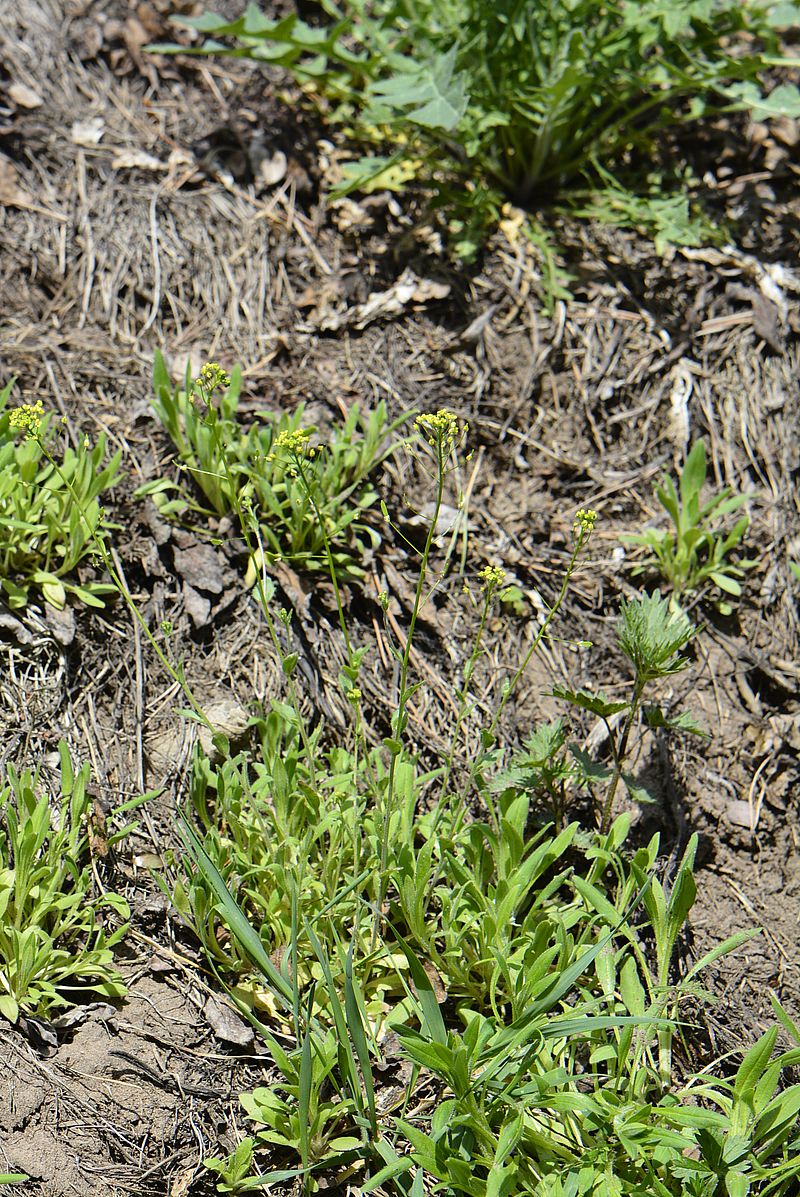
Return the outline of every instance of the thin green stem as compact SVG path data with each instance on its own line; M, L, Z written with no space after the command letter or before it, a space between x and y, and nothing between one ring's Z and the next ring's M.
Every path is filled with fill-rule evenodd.
M395 743L392 747L384 804L381 844L378 899L372 939L373 951L377 941L378 929L388 886L387 868L390 825L393 814L397 769L402 750L402 739L407 723L407 711L409 696L408 681L409 667L413 638L422 602L423 591L427 575L429 559L443 500L446 458L444 437L440 435L436 440L437 480L436 496L421 560L408 632L401 660L398 705L393 728Z
M491 586L486 589L483 607L472 651L464 670L462 689L459 693L459 706L451 742L451 747L445 765L445 771L441 785L441 794L430 835L435 835L438 828L447 798L447 790L454 765L455 756L458 742L467 711L469 694L469 688L477 661L482 651L482 641L495 588Z
M646 680L637 674L630 705L622 734L616 745L614 752L615 762L603 808L600 826L601 833L606 834L610 828L614 798L620 781L630 735L639 707Z
M324 520L305 474L301 457L298 453L293 453L293 460L304 485L307 497L311 505L323 539L329 572L334 592L340 626L348 652L348 656L352 661L353 651L344 611L343 602L337 576L330 542Z
M588 539L588 535L582 528L577 535L575 542L558 595L517 670L504 688L503 695L488 729L489 736L493 736L508 702L516 688L529 663L548 631L550 625L560 609L566 596L571 578L577 563L579 555Z
M228 485L231 501L250 559L261 563L256 572L255 586L258 592L261 606L275 654L280 661L287 683L291 705L296 717L298 729L309 766L312 784L316 787L316 772L313 753L305 721L301 715L299 698L293 676L285 670L286 655L282 649L270 608L270 596L268 592L265 555L257 521L253 520L253 530L257 541L258 553L256 557L251 536L250 521L243 505L241 490L232 473L225 444L220 433L220 421L212 404L213 392L207 393L201 384L199 388L209 413L211 430Z

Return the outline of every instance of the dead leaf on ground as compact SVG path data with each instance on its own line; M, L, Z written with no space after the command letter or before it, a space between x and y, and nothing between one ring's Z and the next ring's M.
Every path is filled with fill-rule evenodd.
M21 186L17 169L8 157L0 155L0 205L4 206L25 208L30 205L32 198L28 192Z
M425 304L431 301L445 298L451 291L450 285L432 280L419 278L408 268L393 285L385 291L375 292L363 303L347 309L343 312L322 316L318 325L321 331L335 331L346 326L362 329L375 320L395 317L403 314L407 308Z
M208 594L218 595L222 593L224 586L222 574L222 562L213 547L201 542L174 549L174 562L177 573L192 587Z
M205 713L216 734L221 734L234 744L243 737L247 729L249 721L249 713L234 697L223 697L205 705ZM217 758L218 754L214 745L211 730L203 725L199 725L198 736L202 749L212 762Z
M0 630L9 632L14 636L18 643L23 645L32 643L33 635L29 628L26 627L24 623L8 612L0 611Z
M48 603L44 609L45 618L49 629L57 643L63 647L68 647L73 643L76 632L76 620L74 610L67 605L60 609L54 607Z
M211 602L206 596L202 595L188 583L184 582L182 592L184 607L192 622L196 628L201 628L207 625L211 610Z
M288 167L288 161L286 155L278 149L273 155L262 160L257 168L258 180L262 186L267 187L275 186L285 178Z
M195 1177L201 1165L199 1164L192 1167L187 1167L179 1171L173 1180L169 1192L169 1197L186 1197L193 1183Z

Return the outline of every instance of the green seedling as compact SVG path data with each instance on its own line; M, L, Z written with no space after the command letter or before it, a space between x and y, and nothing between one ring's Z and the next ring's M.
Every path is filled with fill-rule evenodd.
M119 451L105 464L105 438L101 436L94 448L84 439L76 450L67 446L60 455L56 450L48 416L43 414L41 403L10 409L8 405L13 380L0 393L0 585L11 608L24 608L36 590L52 605L62 609L69 593L88 606L103 607L103 596L115 591L111 584L73 579L80 564L97 553L97 540L105 541L113 525L109 523L98 499L119 480Z
M634 568L633 573L641 573L650 568L657 568L672 587L676 600L700 590L709 583L733 598L741 596L740 578L758 563L758 558L731 560L728 555L739 546L749 526L749 516L743 513L729 531L719 529L718 521L738 510L754 496L750 495L734 495L728 487L703 502L701 496L706 480L706 450L702 438L692 447L680 476L678 489L668 475L656 489L656 496L672 522L672 531L650 528L640 534L626 534L621 538L631 544L644 546L652 554ZM731 614L733 607L727 597L715 599L716 608L723 614Z
M234 1151L224 1159L220 1157L208 1157L203 1162L204 1166L218 1177L216 1188L219 1193L239 1194L246 1191L250 1187L246 1184L253 1164L253 1156L254 1140L249 1136L244 1138Z
M113 950L125 934L130 913L125 899L108 891L96 896L88 840L88 823L91 806L88 765L75 772L65 745L60 744L61 771L60 793L54 802L39 790L38 778L27 770L19 774L9 765L6 784L0 792L0 1013L13 1023L21 1012L42 1017L89 991L117 1000L127 992L113 961ZM112 843L127 832L125 828L110 838ZM109 930L110 919L118 923L116 930Z

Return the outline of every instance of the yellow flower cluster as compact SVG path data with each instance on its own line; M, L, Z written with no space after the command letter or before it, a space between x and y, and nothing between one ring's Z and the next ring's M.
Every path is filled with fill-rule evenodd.
M230 385L230 377L217 362L208 362L202 368L196 382L209 396L218 388L227 389Z
M304 429L297 429L293 431L285 430L279 433L275 441L275 450L283 450L296 457L306 456L312 459L315 454L316 450L311 447L309 443L311 432Z
M505 572L502 568L495 566L486 566L478 572L478 577L484 589L488 591L493 590L500 586L505 579Z
M576 534L585 536L589 536L593 530L598 516L598 512L590 508L584 509L582 508L577 511L574 522L573 527Z
M25 404L9 411L9 427L24 430L28 438L35 438L40 432L43 415L43 405L41 399L34 404Z
M444 448L448 448L453 444L458 432L458 417L451 411L442 407L435 413L423 413L415 419L415 428L425 437L429 444L434 445L441 444Z

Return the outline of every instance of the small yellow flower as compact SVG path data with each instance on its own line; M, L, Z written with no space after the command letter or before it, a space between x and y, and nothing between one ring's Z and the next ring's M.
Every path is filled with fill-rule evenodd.
M484 590L489 591L493 591L503 583L505 579L505 571L500 567L488 565L478 572L478 577Z
M230 377L217 362L208 362L202 368L196 382L207 395L211 395L217 388L227 389L231 382Z
M291 456L299 458L305 456L310 458L314 457L316 450L310 446L309 441L312 433L305 429L297 429L292 431L286 430L279 433L274 443L275 452L269 455L271 460L275 459L277 452L283 450Z
M347 700L355 707L357 707L361 701L362 695L360 688L356 687L352 687L347 693Z
M24 430L28 439L36 438L40 432L43 416L43 405L41 399L34 404L25 404L13 409L9 413L9 427Z
M458 418L450 409L441 408L435 413L424 413L418 416L415 421L415 428L424 436L428 443L434 446L440 445L445 449L449 449L455 440L458 433Z
M573 530L577 536L588 538L591 534L593 530L599 514L594 510L589 508L585 509L582 508L577 511L573 525Z

